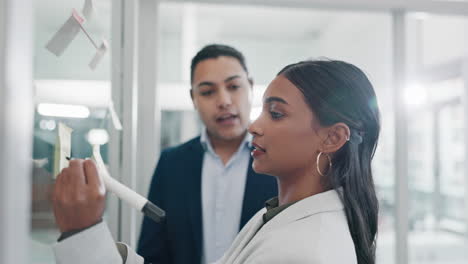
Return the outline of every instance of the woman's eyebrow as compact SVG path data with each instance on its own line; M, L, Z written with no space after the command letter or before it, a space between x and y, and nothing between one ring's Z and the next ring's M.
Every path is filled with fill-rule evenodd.
M283 99L279 97L273 96L271 97L267 97L269 98L264 99L264 103L267 104L273 102L278 102L288 105L288 103Z

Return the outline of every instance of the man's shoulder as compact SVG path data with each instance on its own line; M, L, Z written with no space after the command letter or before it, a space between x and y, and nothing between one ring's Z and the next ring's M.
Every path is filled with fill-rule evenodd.
M180 158L180 155L192 155L202 151L202 147L200 141L200 136L191 139L185 142L178 145L166 148L162 151L161 156L172 157L176 156Z

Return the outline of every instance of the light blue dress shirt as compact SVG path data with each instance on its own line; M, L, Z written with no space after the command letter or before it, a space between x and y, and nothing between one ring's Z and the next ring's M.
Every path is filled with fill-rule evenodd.
M237 150L226 164L225 166L222 160L214 151L207 134L206 129L203 129L201 136L201 143L205 151L202 170L202 206L203 228L203 263L211 263L221 258L228 249L239 231L245 187L248 170L250 155L250 146L252 137L248 132Z

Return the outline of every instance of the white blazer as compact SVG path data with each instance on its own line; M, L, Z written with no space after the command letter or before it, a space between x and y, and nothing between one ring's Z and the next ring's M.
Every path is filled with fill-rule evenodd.
M259 211L246 225L237 236L231 247L222 258L215 264L297 264L301 263L322 264L357 264L354 246L348 227L343 205L336 190L331 190L299 201L282 211L262 227L263 221L262 217L266 209ZM105 221L95 226L70 237L54 245L54 249L57 264L143 264L143 259L125 244L119 243L115 246Z
M297 202L284 210L268 222L262 228L264 209L258 212L241 231L228 251L218 263L240 264L283 263L292 264L296 263L331 264L357 263L354 245L348 227L343 205L336 190L332 190L309 197Z

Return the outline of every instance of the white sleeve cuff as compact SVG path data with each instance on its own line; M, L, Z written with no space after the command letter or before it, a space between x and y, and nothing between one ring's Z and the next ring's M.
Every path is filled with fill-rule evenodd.
M123 263L123 259L118 250L105 221L65 239L53 245L53 249L56 259L56 264L119 264Z

